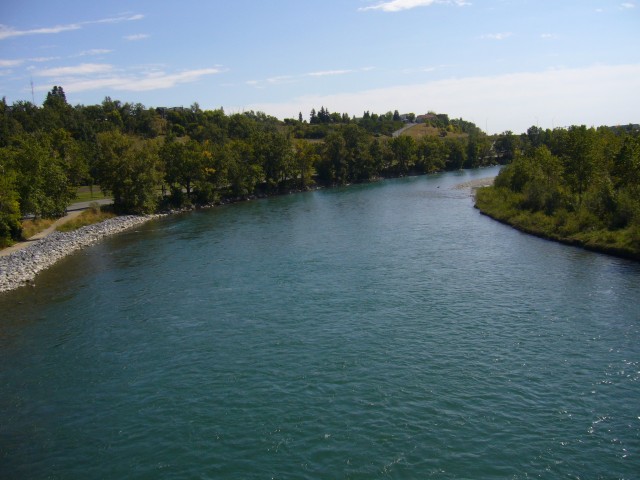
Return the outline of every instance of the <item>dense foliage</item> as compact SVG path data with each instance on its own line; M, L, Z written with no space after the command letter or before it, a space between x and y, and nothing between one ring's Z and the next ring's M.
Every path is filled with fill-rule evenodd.
M494 187L479 190L476 204L484 212L524 230L551 238L640 259L640 133L637 127L617 128L574 126L566 129L544 130L532 126L521 138L505 135L504 145L511 144L514 161L504 168L496 179Z
M271 194L307 188L314 185L334 185L366 181L377 178L480 166L495 163L498 159L490 139L470 122L449 119L447 115L432 114L423 120L442 130L441 134L416 138L405 136L392 137L391 133L417 117L412 114L401 116L397 111L379 115L367 112L359 119L331 112L323 106L317 112L313 110L308 121L300 114L297 119L278 120L261 112L247 112L228 115L221 109L204 111L196 103L188 108L147 108L140 104L122 103L107 96L100 105L70 106L62 87L55 86L40 107L24 100L8 105L4 99L0 102L0 246L20 238L20 219L26 216L53 217L62 215L72 200L78 185L98 185L112 196L116 212L146 213L159 209L216 202L222 199Z

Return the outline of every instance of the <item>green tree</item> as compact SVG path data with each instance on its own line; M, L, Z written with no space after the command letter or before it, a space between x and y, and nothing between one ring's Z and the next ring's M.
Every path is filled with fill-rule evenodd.
M338 132L334 131L326 137L322 155L317 167L318 174L321 181L326 184L344 184L348 182L348 173L347 152L345 142L343 136Z
M518 150L518 137L510 131L506 131L497 136L494 146L498 163L505 164L512 162L516 155Z
M465 140L461 138L445 138L445 146L447 150L446 170L457 170L462 169L466 161L466 157L467 151L465 147Z
M157 191L161 178L159 157L157 149L153 143L134 139L119 132L105 132L98 134L97 138L98 148L98 183L103 190L112 193L114 200L114 208L117 212L139 214L153 212L156 206L158 198Z
M19 198L15 185L15 173L9 167L5 149L0 149L0 248L3 248L20 239L22 231Z
M245 141L237 139L226 143L222 149L220 163L225 172L224 177L228 180L232 195L237 196L245 196L253 194L264 175L262 168L255 160L251 144Z
M170 138L165 143L160 150L160 157L163 163L165 180L170 187L176 198L180 198L183 190L185 191L187 199L191 199L193 185L204 178L204 170L206 163L206 156L202 144L192 140L187 140L186 142L178 141Z
M21 215L32 214L37 217L56 217L64 214L68 205L75 195L74 189L67 176L64 163L52 148L50 135L43 133L36 134L24 134L14 138L11 148L16 174L16 186L19 196Z
M293 149L290 138L284 134L273 131L260 131L255 133L252 138L253 152L257 164L260 165L264 173L267 189L271 192L277 191L285 182L293 177Z
M310 142L303 140L299 140L294 143L295 152L294 156L296 168L293 175L298 179L298 187L303 190L313 183L314 164L316 164L319 158L316 147Z
M417 160L416 165L422 173L432 173L444 170L446 165L447 153L447 149L442 139L441 138L429 135L423 137L418 141L417 148Z
M579 206L581 205L583 197L596 170L597 163L601 160L598 156L598 153L596 133L594 129L588 129L584 126L573 126L568 129L563 150L561 157L563 161L567 182L571 190L577 197Z
M413 168L415 164L417 150L415 140L411 136L401 135L390 140L389 144L394 155L397 166L397 173L403 175Z

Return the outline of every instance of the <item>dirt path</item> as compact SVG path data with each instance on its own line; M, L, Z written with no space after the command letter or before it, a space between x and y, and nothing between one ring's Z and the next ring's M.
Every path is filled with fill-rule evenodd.
M0 250L0 257L3 256L9 255L14 252L25 248L33 242L47 236L54 231L59 226L75 218L81 214L83 210L76 210L68 213L54 222L51 226L31 237L25 241L19 242L9 247Z

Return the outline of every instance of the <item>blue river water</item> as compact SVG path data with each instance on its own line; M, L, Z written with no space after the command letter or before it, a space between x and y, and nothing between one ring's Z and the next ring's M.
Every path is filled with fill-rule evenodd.
M492 168L392 180L249 202L155 220L68 257L37 277L36 285L0 295L0 479L155 478L184 479L561 478L640 478L640 264L527 236L479 214L467 189L453 189L456 184L498 173Z

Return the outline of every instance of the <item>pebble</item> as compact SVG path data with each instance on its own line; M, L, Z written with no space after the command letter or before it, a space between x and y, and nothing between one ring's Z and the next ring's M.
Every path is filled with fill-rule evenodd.
M56 231L45 237L22 249L0 258L0 292L8 291L33 282L37 274L71 253L95 243L107 236L118 233L164 215L156 215L138 216L131 215L115 217L97 224L89 225L70 232L60 232Z

